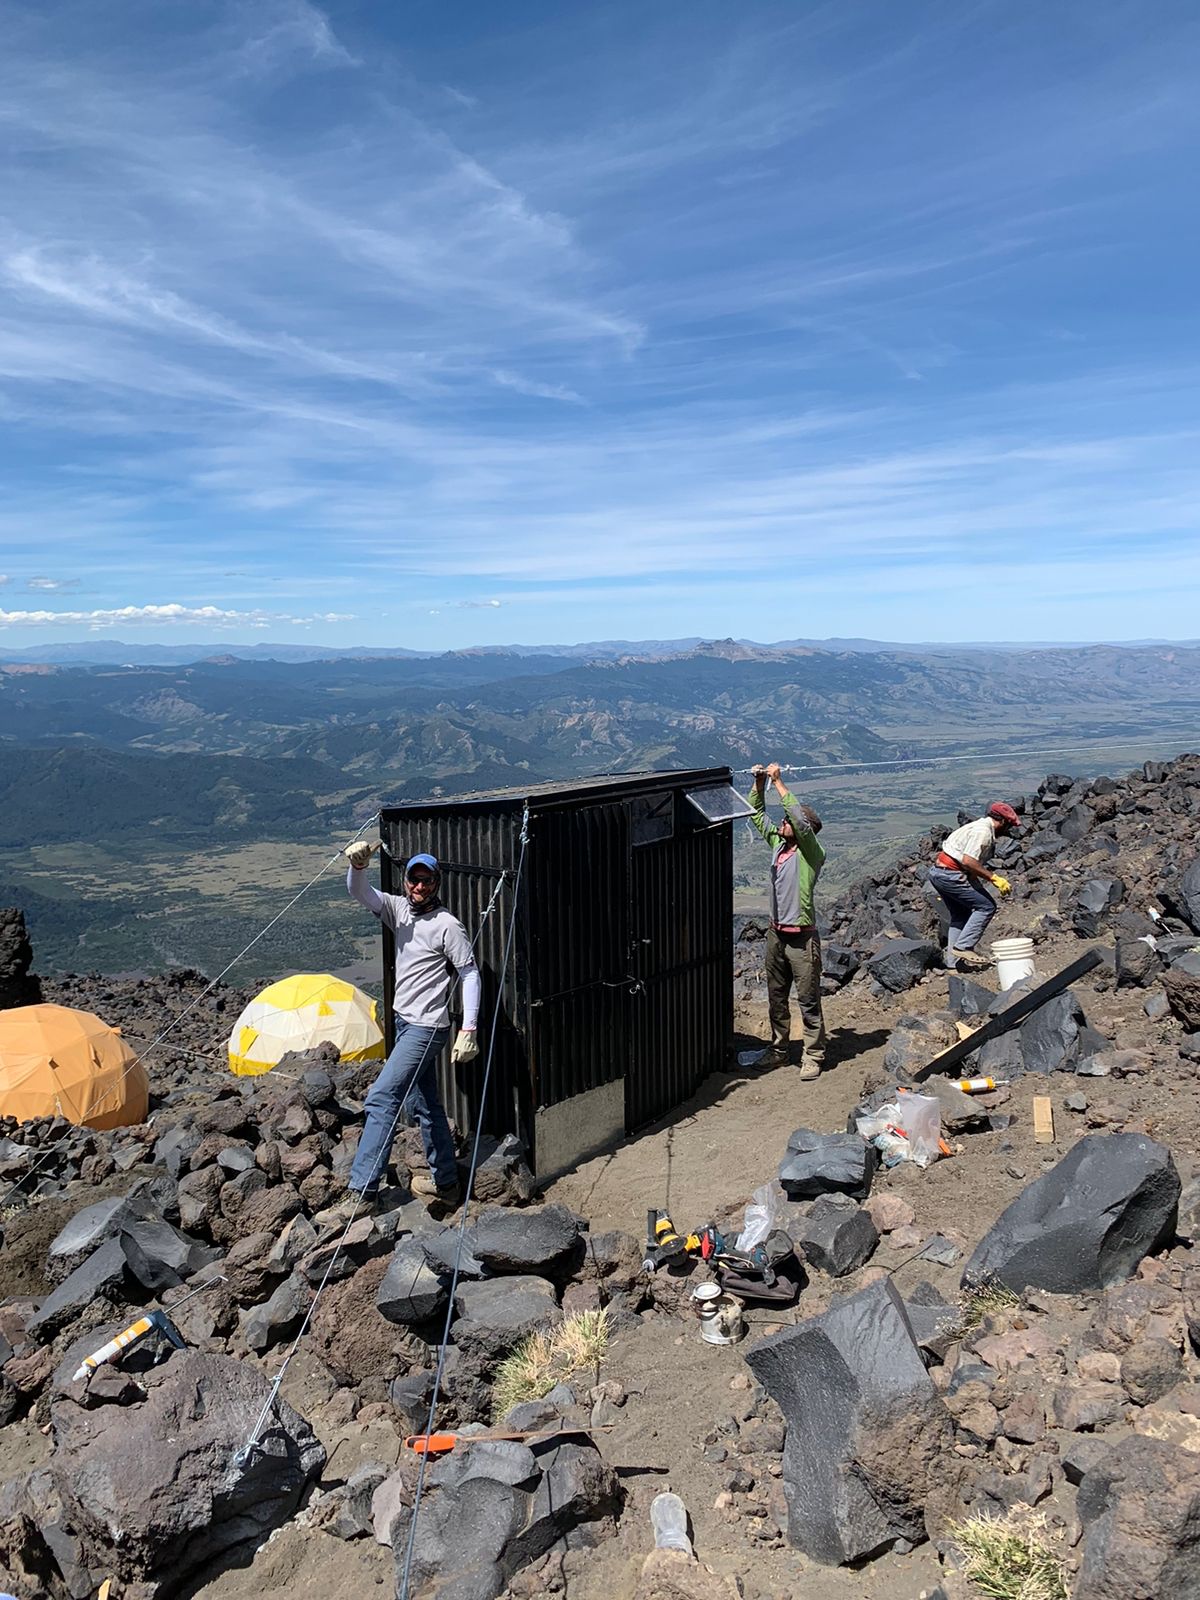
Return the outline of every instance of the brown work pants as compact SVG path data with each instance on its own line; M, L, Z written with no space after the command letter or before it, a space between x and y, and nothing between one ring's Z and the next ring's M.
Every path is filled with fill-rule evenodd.
M769 926L767 934L765 964L773 1051L788 1054L791 1030L789 996L794 983L803 1026L804 1046L809 1060L819 1065L824 1061L825 1033L821 1004L821 983L822 963L819 933L815 931L804 933L781 933Z

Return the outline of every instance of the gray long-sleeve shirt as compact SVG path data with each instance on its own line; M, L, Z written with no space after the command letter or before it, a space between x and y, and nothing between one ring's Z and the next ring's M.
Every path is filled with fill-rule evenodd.
M471 946L462 923L444 907L415 914L408 897L381 893L370 881L367 870L350 867L347 874L348 893L393 932L396 946L393 1010L401 1020L417 1026L442 1027L449 1022L448 999L453 973L457 972L463 983L463 1028L476 1028L482 986Z

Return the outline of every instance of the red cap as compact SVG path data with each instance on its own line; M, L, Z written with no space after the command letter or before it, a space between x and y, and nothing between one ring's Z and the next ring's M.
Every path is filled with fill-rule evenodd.
M1006 803L998 802L991 804L988 809L988 815L995 819L1009 824L1013 826L1019 826L1020 819L1014 809Z

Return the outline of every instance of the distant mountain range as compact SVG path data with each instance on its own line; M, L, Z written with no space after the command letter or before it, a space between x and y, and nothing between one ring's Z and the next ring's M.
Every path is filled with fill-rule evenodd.
M338 647L281 643L232 644L216 641L167 645L150 642L128 642L107 638L93 638L80 641L62 641L21 649L6 649L0 639L0 663L99 665L186 665L214 659L298 663L345 659L439 659L443 653L383 647ZM741 639L705 640L698 636L671 640L605 640L566 645L512 645L468 647L452 654L611 660L632 657L651 659L700 651L729 654L745 649L751 652L786 653L816 650L832 653L882 653L951 655L984 651L1015 652L1091 648L1085 644L1056 642L1036 643L901 643L858 638L798 639L768 643ZM1182 644L1193 648L1199 641L1116 641L1101 648L1140 649Z
M290 787L309 796L314 825L323 801L340 810L357 793L404 798L646 767L743 766L774 748L813 765L896 758L907 746L873 732L861 710L886 700L895 671L888 659L863 655L723 655L701 650L682 656L583 662L570 658L459 653L435 658L351 658L310 663L247 662L231 657L181 667L8 665L0 668L0 835L9 846L44 827L56 794L60 806L90 819L99 837L148 825L147 805L158 804L162 830L254 831L263 821L249 796L273 797ZM243 802L204 808L204 787L235 783L245 792ZM251 763L238 779L235 757Z
M800 640L766 647L730 640L611 647L614 655L460 651L432 657L401 653L286 662L225 652L187 664L0 662L0 903L26 906L48 963L110 971L195 960L215 972L276 913L280 883L293 889L383 802L462 794L626 770L731 766L744 786L752 761L774 759L799 770L791 782L821 805L835 849L834 871L874 870L891 836L911 836L934 819L1053 770L1119 770L1121 760L1194 748L1200 707L1200 648L1182 646L948 650L824 648ZM334 873L296 926L255 947L266 972L308 959L315 923L352 960ZM754 849L736 870L762 877L756 842L739 834L734 847Z
M436 656L354 657L291 663L224 656L184 666L70 666L28 663L0 665L0 801L11 808L5 833L20 836L19 812L49 802L44 753L62 750L56 781L66 783L73 758L81 771L108 769L85 753L96 748L127 756L234 757L294 763L283 783L332 796L359 789L412 797L622 770L726 764L739 769L766 755L810 768L928 758L971 747L988 754L1051 739L1057 726L1076 740L1155 729L1192 736L1200 700L1200 648L1177 646L943 653L820 650L806 645L760 647L719 640L676 654L593 659L480 651ZM170 824L172 785L157 771L146 778L147 793L162 794ZM261 766L246 787L272 786ZM210 825L224 827L219 807Z

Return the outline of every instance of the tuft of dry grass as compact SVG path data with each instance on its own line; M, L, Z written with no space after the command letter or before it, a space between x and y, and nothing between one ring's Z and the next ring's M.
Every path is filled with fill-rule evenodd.
M1062 1561L1045 1539L1045 1518L1026 1514L1010 1513L1002 1519L976 1515L950 1527L949 1534L965 1558L963 1571L978 1592L989 1600L1069 1600L1069 1592Z
M542 1397L576 1372L589 1368L597 1370L606 1352L609 1333L607 1313L602 1309L598 1311L586 1311L569 1318L548 1333L536 1333L527 1337L499 1364L493 1386L492 1403L493 1420L500 1422L517 1404Z
M991 1316L1011 1313L1020 1307L1019 1297L999 1282L989 1281L962 1292L958 1299L955 1321L957 1327L963 1332L971 1331Z

